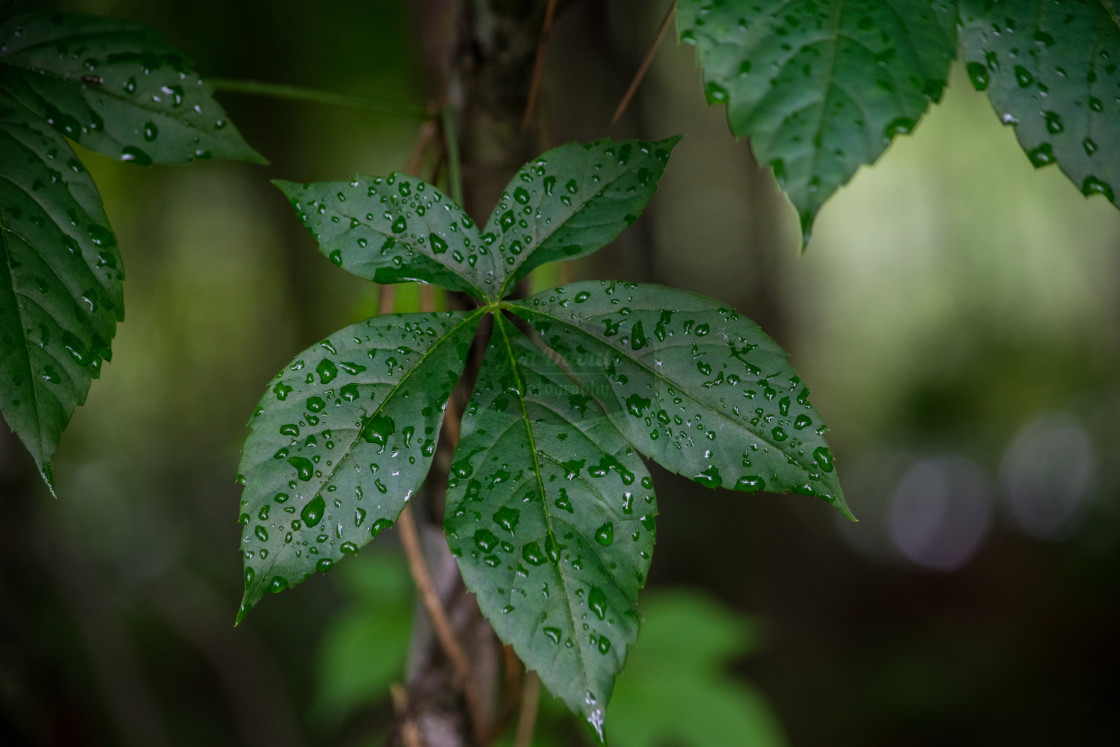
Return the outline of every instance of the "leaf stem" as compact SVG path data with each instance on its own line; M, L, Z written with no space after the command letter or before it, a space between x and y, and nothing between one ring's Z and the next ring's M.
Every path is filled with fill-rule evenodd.
M442 124L448 160L448 180L452 198L459 206L463 206L464 201L463 196L458 135L455 119L454 111L450 105L442 107Z
M403 102L386 99L363 97L288 85L267 83L262 81L219 78L209 78L208 81L216 91L225 91L253 95L362 109L422 120L429 117L427 110L423 107Z

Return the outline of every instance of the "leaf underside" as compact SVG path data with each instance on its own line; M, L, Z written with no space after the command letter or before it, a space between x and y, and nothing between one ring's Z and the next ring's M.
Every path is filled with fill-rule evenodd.
M709 104L726 103L729 128L735 136L749 136L758 162L771 166L778 181L797 209L806 238L819 207L863 165L875 162L896 135L910 132L930 104L940 99L955 52L954 11L951 3L941 0L679 0L677 18L680 41L697 45Z
M646 578L653 547L655 506L651 480L638 454L596 406L562 371L506 320L498 316L478 381L466 413L448 487L447 535L467 587L478 595L478 604L501 638L512 645L526 666L537 671L545 685L601 734L605 704L638 631L637 594Z
M264 163L264 159L246 144L212 94L211 88L194 70L189 60L151 29L124 20L72 14L38 13L14 18L0 25L0 87L67 137L92 150L114 158L145 165L155 163L182 163L205 158L228 158Z
M974 87L985 91L1004 124L1013 124L1020 145L1037 168L1055 163L1085 195L1102 194L1115 205L1120 180L1120 33L1114 0L1107 7L1098 0L1070 0L1061 4L1039 0L1012 0L996 3L974 0L962 0L960 41L967 71Z
M122 262L94 183L64 138L39 119L0 92L0 411L32 455L49 486L51 482L50 459L76 406L83 404L91 382L110 355L109 345L118 321L123 318Z

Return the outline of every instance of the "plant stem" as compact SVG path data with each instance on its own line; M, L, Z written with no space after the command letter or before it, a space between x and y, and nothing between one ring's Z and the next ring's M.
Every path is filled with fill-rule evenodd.
M427 119L429 115L425 108L412 104L397 101L356 96L294 86L268 83L257 81L220 78L209 78L209 82L216 91L225 91L253 95L362 109L417 119Z
M463 206L464 201L460 168L460 157L457 127L455 121L455 115L451 106L445 106L442 111L442 123L447 152L449 173L448 178L452 198L458 205Z

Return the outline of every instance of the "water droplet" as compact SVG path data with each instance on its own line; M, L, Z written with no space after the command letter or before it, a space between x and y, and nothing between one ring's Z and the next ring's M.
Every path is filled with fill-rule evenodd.
M1092 138L1087 137L1082 140L1082 144L1085 152L1087 155L1091 156L1098 150L1098 146Z
M1064 126L1060 115L1052 111L1042 112L1046 122L1047 130L1053 134L1062 133Z
M560 629L552 627L543 627L542 632L555 644L560 644L562 633Z
M1089 176L1083 181L1082 188L1082 192L1087 196L1094 194L1102 194L1111 202L1115 202L1113 189L1110 184L1094 176Z
M705 96L709 105L721 104L728 102L728 92L726 88L719 84L713 81L708 81L705 86Z
M1051 143L1043 143L1028 152L1028 156L1032 164L1036 167L1041 167L1053 163L1056 159L1053 152Z
M155 140L158 136L158 129L155 124L151 122L147 122L144 126L143 134L146 141L151 142Z
M508 507L502 507L492 515L493 521L508 532L513 533L519 521L520 512L516 509Z
M303 481L310 481L314 473L314 466L312 462L304 457L288 457L287 462L296 469L298 478Z
M403 233L407 228L407 222L403 216L399 216L391 223L391 229L393 233Z
M126 146L122 149L121 160L130 162L142 166L147 166L152 164L153 162L150 156L140 149L133 146Z
M383 518L374 522L371 528L371 536L376 537L382 532L392 527L393 525L393 521Z
M429 241L433 254L442 254L446 252L448 248L447 242L440 236L434 233L429 233Z
M338 367L330 358L325 358L316 366L316 371L319 375L322 384L329 384L338 374Z
M607 600L603 591L598 587L592 587L589 591L587 601L589 609L594 613L599 620L604 620L606 616L607 604Z
M1034 81L1034 79L1030 72L1020 65L1016 65L1014 68L1014 74L1019 87L1026 88L1030 86Z
M613 542L613 523L609 521L598 528L595 533L595 539L600 545L607 546L611 545Z
M976 62L971 62L967 64L966 69L973 87L979 91L985 90L988 86L990 81L988 72L983 64Z
M324 498L320 495L316 495L302 510L300 514L303 521L310 527L317 525L324 515L326 506Z

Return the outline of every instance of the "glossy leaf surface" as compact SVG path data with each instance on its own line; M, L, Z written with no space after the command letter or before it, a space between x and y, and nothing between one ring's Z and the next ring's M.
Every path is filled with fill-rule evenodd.
M280 591L326 569L392 524L427 474L435 449L446 401L461 372L482 311L376 317L343 329L303 352L273 380L250 421L252 432L244 444L240 470L244 486L240 521L244 526L245 591L239 619L268 591Z
M0 24L0 87L67 137L92 150L136 164L178 163L208 158L232 158L264 163L264 159L246 144L219 104L213 99L211 89L194 70L188 59L149 28L123 20L71 14L41 13L19 17Z
M875 162L896 135L909 132L945 86L956 43L952 3L941 0L679 0L677 16L680 41L697 45L708 103L726 104L729 127L736 136L749 136L757 161L770 167L797 210L806 235L820 206L864 164Z
M97 377L103 360L108 359L117 321L123 318L122 265L116 242L94 183L64 138L24 108L0 92L0 411L31 453L49 486L51 481L50 459L76 406L84 402L92 379Z
M536 670L547 688L602 733L604 707L638 629L636 597L645 580L653 547L655 506L651 480L639 456L590 398L578 390L569 377L506 320L499 317L465 418L448 488L447 536L468 588L477 595L480 607L502 639L511 644L528 668Z
M652 196L672 150L679 136L656 142L600 140L586 145L572 143L550 150L522 168L502 193L484 229L484 240L497 246L498 299L507 295L515 283L533 269L548 262L585 256L605 246L636 220Z
M788 355L752 322L713 299L662 286L593 281L564 285L509 306L532 324L547 345L560 355L574 379L599 402L606 414L637 449L665 467L704 485L746 491L792 492L820 497L850 517L823 433L827 430L808 400L809 391L788 363Z
M385 178L360 176L350 182L328 182L300 184L278 180L274 182L288 197L304 225L317 239L321 251L334 263L360 277L382 283L416 281L429 283L482 298L496 290L493 250L483 241L473 220L453 201L434 186L404 174L396 173Z
M1101 194L1115 204L1120 182L1120 27L1115 16L1116 2L1106 7L1100 0L1071 0L1061 3L1039 0L1009 0L997 3L980 0L962 0L960 9L962 24L960 39L966 68L974 87L987 93L1003 123L1013 125L1020 144L1036 168L1055 163L1085 195Z

